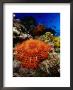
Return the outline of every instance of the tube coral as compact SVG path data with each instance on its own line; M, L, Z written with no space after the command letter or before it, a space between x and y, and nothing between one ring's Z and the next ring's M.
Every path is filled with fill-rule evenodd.
M38 66L39 62L41 62L43 60L48 58L48 53L51 49L51 46L39 40L34 39L30 39L30 40L25 41L15 47L14 51L15 55L15 58L20 61L22 66L29 69L31 68L32 69L36 69Z

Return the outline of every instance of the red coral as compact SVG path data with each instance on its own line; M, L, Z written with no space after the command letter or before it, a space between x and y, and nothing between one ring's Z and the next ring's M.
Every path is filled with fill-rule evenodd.
M20 44L15 47L15 52L14 50L15 54L15 58L20 61L21 61L21 65L24 67L33 69L37 68L40 61L48 58L48 53L51 49L50 45L47 44L39 40L29 39L31 40L24 41L24 42Z
M37 25L34 29L30 31L32 35L34 35L38 36L44 33L45 31L45 27L43 25L39 24L40 25Z

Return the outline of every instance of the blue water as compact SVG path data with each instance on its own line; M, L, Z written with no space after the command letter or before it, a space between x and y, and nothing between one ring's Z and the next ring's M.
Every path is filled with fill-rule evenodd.
M57 33L56 35L59 36L60 34L60 13L14 13L16 17L16 18L21 19L23 17L27 16L31 16L35 18L35 20L39 23L37 24L42 24L46 27L54 29Z

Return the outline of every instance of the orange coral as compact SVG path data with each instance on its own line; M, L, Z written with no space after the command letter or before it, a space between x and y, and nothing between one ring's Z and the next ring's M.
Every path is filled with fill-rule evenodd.
M45 59L48 58L48 53L51 49L51 46L39 40L34 39L30 39L30 40L25 41L20 44L16 46L14 51L15 53L15 58L20 61L21 61L21 65L24 67L33 69L37 68L40 61Z

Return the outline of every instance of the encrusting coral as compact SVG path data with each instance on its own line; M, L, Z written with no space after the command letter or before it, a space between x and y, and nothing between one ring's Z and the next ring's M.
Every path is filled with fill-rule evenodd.
M53 39L54 45L56 47L60 47L60 37L56 37L56 35Z
M38 40L34 39L31 39L27 40L23 42L22 43L17 45L14 50L15 56L15 58L21 62L21 66L30 69L28 68L33 69L34 69L38 68L39 62L42 62L40 61L44 60L48 58L48 52L50 52L52 48L51 45L45 43L45 42Z

